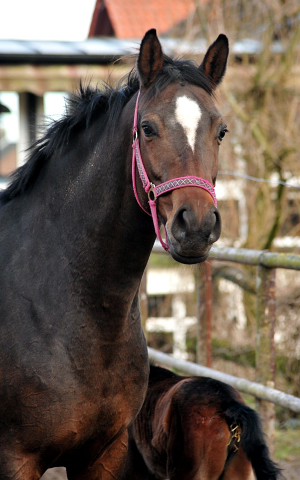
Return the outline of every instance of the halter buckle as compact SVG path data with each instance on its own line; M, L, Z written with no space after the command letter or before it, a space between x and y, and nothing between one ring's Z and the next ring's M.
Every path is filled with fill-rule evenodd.
M133 144L137 139L138 141L138 133L137 129L134 129L133 134Z
M148 199L155 202L157 197L156 194L155 188L156 188L154 184L150 182L150 186L148 192L147 191L148 197Z

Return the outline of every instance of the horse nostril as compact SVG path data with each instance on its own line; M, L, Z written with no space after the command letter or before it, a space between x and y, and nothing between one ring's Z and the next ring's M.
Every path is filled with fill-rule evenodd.
M182 207L177 213L174 218L172 226L172 232L177 241L182 241L190 231L193 227L192 225L193 221L193 215L191 215L191 211L187 208L186 207Z
M185 227L186 231L189 227L190 220L189 217L189 212L188 214L187 210L183 210L181 213L182 221L182 226Z
M212 243L216 242L219 238L221 233L221 219L220 214L217 208L213 208L210 213L211 215L211 232L208 239L208 243L212 244Z
M174 225L175 229L175 236L179 241L181 240L185 237L188 224L188 215L187 210L183 209L178 212L178 214L176 218L176 225Z

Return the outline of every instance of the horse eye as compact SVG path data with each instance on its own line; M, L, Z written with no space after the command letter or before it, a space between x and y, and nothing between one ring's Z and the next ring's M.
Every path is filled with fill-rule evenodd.
M143 125L142 128L144 133L146 137L150 137L154 135L154 132L152 128L148 125Z
M218 141L219 139L220 143L225 136L226 132L228 132L228 129L227 128L223 128L220 132L218 136Z

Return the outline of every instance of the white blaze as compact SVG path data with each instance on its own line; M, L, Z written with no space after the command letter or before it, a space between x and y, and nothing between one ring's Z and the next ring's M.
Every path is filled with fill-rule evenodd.
M196 133L200 118L202 113L200 108L196 101L190 99L186 96L181 96L176 99L176 103L175 116L177 121L183 128L187 137L188 142L193 151L194 151L196 137Z

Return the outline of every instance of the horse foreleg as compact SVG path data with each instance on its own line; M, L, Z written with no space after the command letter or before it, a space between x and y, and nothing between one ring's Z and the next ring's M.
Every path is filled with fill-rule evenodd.
M39 480L41 475L34 455L30 455L22 454L16 450L0 449L0 480Z
M134 439L129 436L128 449L126 463L120 480L155 480L156 478L149 470L142 456L137 447Z
M125 464L127 451L128 439L127 429L105 450L105 451L100 457L96 459L94 463L84 470L77 472L68 468L67 471L68 480L118 480L123 470Z

